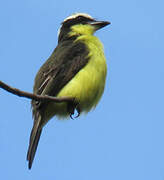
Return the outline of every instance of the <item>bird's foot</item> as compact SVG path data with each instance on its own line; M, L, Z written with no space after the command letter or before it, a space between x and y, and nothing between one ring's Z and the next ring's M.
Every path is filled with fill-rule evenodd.
M75 100L70 103L68 103L67 110L69 114L71 119L78 118L80 115L81 111L79 105L79 103ZM76 115L78 116L73 117L74 113L75 115L75 110L76 110L78 114Z

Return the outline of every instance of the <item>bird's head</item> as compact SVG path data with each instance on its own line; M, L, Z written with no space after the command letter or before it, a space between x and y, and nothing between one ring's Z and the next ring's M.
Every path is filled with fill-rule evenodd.
M91 35L96 31L104 27L109 24L111 23L107 21L100 21L96 20L89 15L84 13L76 13L66 18L61 24L61 26L58 32L58 39L59 41L66 38L73 36L85 35Z

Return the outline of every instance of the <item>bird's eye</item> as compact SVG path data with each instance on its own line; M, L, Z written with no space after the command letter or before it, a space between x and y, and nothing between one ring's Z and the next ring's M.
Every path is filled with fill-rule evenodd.
M81 16L78 16L77 18L78 20L82 20L85 19Z

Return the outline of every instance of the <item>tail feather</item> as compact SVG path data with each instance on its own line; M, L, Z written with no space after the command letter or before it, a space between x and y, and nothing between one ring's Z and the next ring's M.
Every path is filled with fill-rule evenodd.
M41 116L39 115L37 119L35 119L33 127L31 132L29 146L27 156L28 164L28 168L31 169L34 158L36 152L40 137L42 131L41 122Z

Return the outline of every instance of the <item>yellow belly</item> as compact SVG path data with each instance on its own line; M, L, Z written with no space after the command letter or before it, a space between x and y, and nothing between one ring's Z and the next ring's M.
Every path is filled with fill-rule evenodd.
M87 36L86 38L85 34L84 36L80 36L77 40L78 41L82 41L87 44L87 46L89 49L89 61L87 65L74 76L72 80L67 83L58 94L57 97L64 97L66 96L75 97L79 103L81 111L82 112L87 112L89 111L96 106L101 97L103 93L105 84L107 68L106 65L106 61L104 56L103 47L101 43L96 36ZM64 103L52 103L54 104L50 104L47 108L47 114L52 117L52 116L56 115L60 117L60 116L64 116L68 115L67 113L66 104Z

